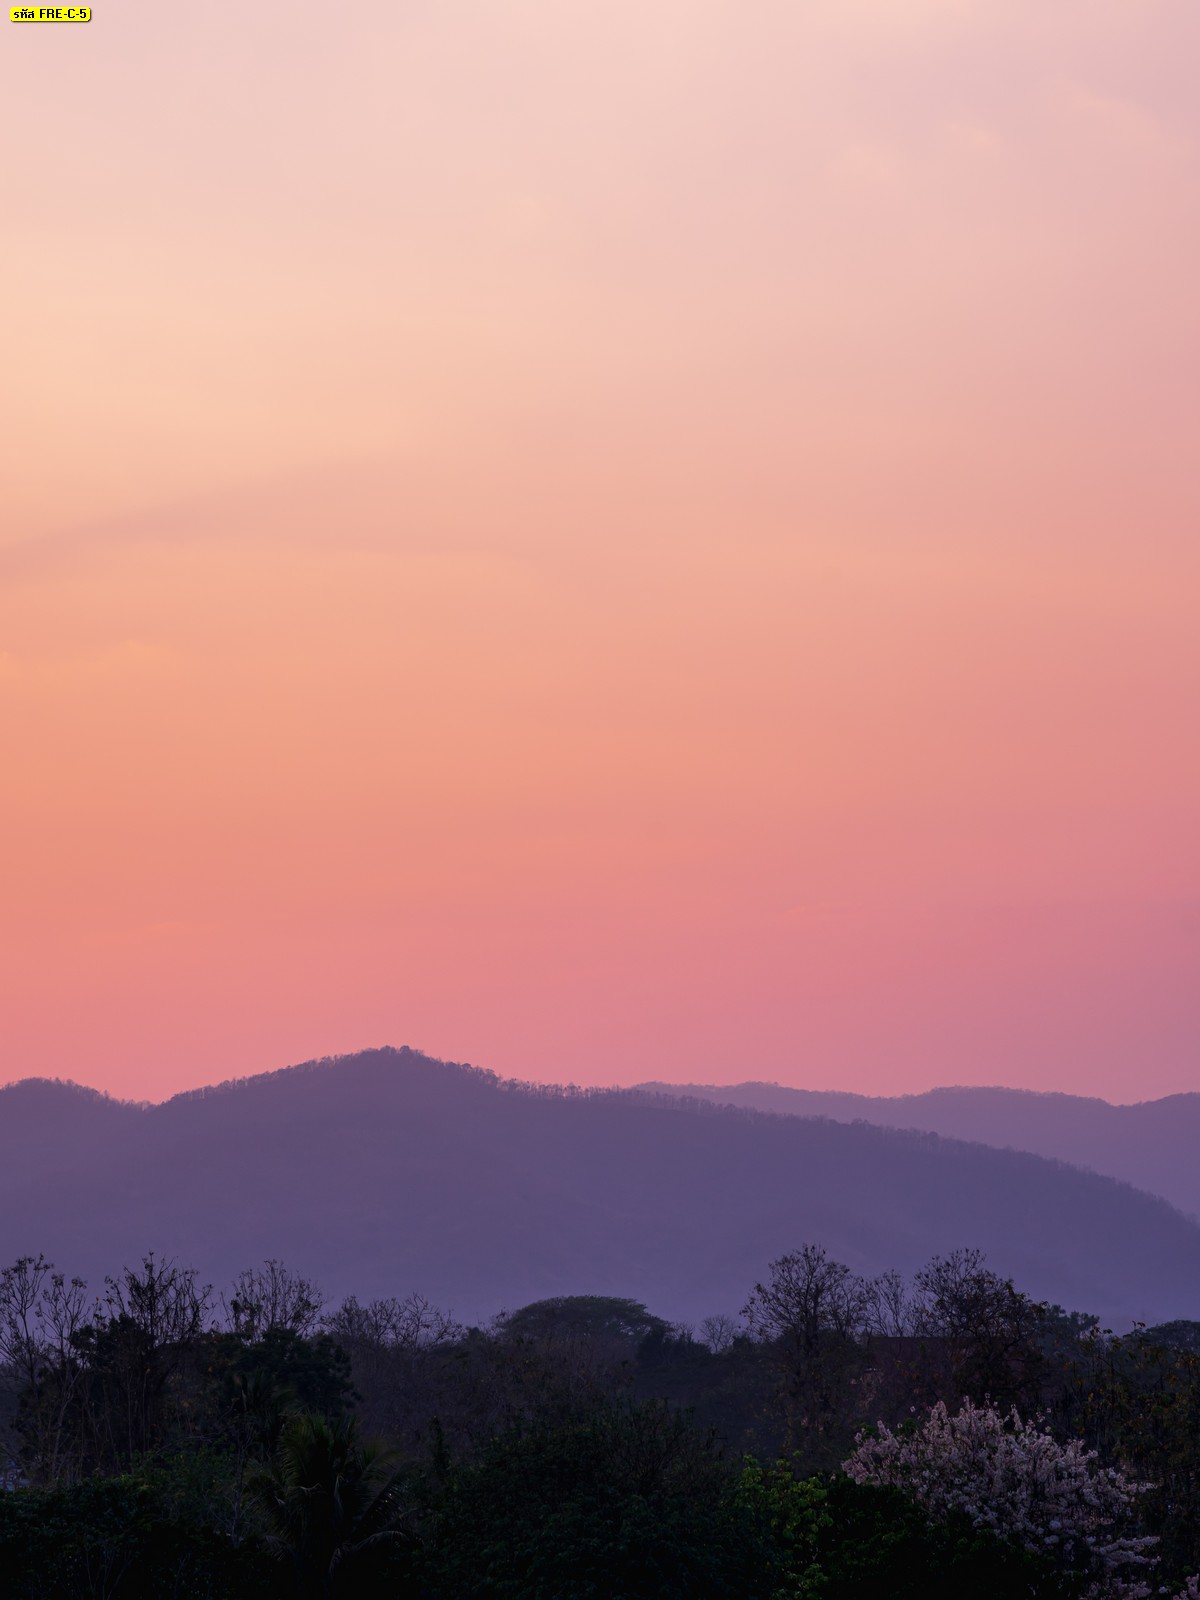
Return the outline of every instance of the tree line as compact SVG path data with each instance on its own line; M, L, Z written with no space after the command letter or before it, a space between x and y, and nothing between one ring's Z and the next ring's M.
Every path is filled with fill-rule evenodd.
M0 1574L13 1599L284 1596L500 1596L855 1600L860 1596L1088 1596L1096 1600L1196 1594L1200 1554L1200 1322L1113 1336L1091 1318L1032 1300L969 1249L936 1258L913 1277L861 1278L810 1243L773 1261L736 1316L717 1313L693 1329L668 1323L636 1301L602 1296L555 1297L467 1328L419 1295L330 1305L313 1282L275 1260L245 1271L219 1294L183 1264L149 1255L93 1291L37 1256L0 1270Z

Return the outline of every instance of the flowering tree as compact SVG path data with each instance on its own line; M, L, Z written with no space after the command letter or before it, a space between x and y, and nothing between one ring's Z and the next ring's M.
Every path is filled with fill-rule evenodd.
M937 1517L964 1512L974 1525L1020 1543L1028 1550L1053 1556L1066 1570L1078 1572L1089 1579L1088 1600L1141 1600L1152 1592L1146 1580L1156 1559L1151 1552L1158 1540L1132 1532L1132 1511L1137 1497L1147 1486L1098 1463L1097 1454L1076 1440L1062 1446L1035 1420L1023 1421L1015 1409L1008 1415L968 1401L952 1416L940 1401L918 1428L894 1433L881 1424L872 1436L859 1433L855 1450L843 1467L854 1482L900 1488ZM1196 1593L1196 1580L1190 1580L1182 1600Z

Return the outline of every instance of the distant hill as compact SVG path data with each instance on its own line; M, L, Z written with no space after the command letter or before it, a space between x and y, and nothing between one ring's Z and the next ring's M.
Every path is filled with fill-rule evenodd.
M789 1088L773 1083L747 1082L728 1086L645 1084L642 1089L784 1114L827 1117L840 1122L865 1121L878 1126L918 1129L949 1137L1037 1153L1097 1171L1162 1196L1190 1216L1200 1217L1200 1093L1186 1093L1130 1105L1113 1105L1101 1099L1003 1088L952 1087L892 1098Z
M421 1292L470 1321L550 1295L584 1293L630 1295L673 1320L737 1309L773 1257L806 1241L818 1241L857 1271L914 1270L934 1253L973 1244L1031 1294L1097 1313L1114 1327L1200 1316L1200 1228L1165 1203L1112 1180L1041 1158L917 1133L728 1109L627 1091L590 1094L522 1087L469 1067L440 1063L404 1048L299 1066L147 1107L128 1106L63 1083L27 1082L0 1091L0 1265L37 1250L93 1283L150 1249L176 1255L220 1286L242 1267L274 1256L311 1275L333 1296Z

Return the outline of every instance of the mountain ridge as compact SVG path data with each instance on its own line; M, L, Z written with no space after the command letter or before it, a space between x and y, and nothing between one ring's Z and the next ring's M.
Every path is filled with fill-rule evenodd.
M916 1129L1000 1148L1025 1150L1110 1176L1162 1197L1189 1216L1200 1219L1200 1167L1194 1157L1200 1145L1200 1093L1188 1092L1123 1105L1067 1093L986 1086L947 1086L905 1096L875 1097L840 1091L807 1090L756 1080L729 1085L663 1085L653 1081L637 1086L653 1093L668 1087L687 1097L801 1117L822 1116L845 1122L860 1120L875 1126Z
M858 1272L913 1271L936 1253L976 1244L1026 1291L1122 1324L1197 1315L1200 1229L1160 1198L1043 1157L917 1132L702 1104L651 1089L586 1091L521 1084L473 1066L440 1062L405 1047L325 1059L140 1106L85 1093L0 1090L0 1263L40 1249L63 1270L94 1282L150 1249L183 1259L216 1284L270 1256L313 1275L332 1296L422 1292L468 1320L558 1293L620 1293L682 1321L738 1308L773 1257L813 1240Z

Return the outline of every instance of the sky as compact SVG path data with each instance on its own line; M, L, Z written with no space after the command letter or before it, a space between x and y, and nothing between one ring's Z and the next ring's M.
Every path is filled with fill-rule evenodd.
M742 1081L892 1094L952 1083L1001 1083L1135 1100L1200 1087L1200 451L1200 9L1193 0L731 0L97 1L88 25L3 26L0 61L0 1079L60 1075L136 1099L386 1042L544 1082Z

